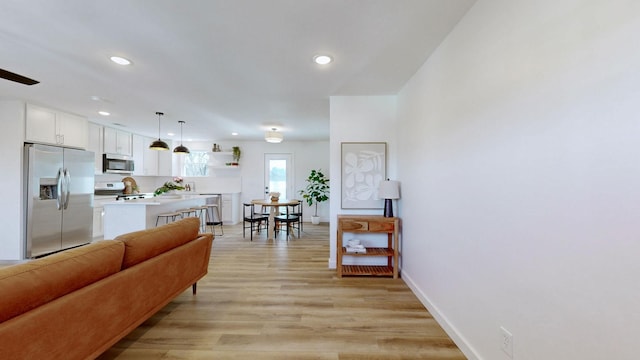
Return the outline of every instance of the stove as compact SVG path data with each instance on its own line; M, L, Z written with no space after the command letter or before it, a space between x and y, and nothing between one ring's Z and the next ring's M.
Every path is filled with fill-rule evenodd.
M97 182L94 187L94 195L111 195L116 196L124 194L124 183L120 182Z
M154 194L152 193L139 193L137 194L121 194L116 196L116 201L123 200L130 200L139 199L150 198L154 196Z

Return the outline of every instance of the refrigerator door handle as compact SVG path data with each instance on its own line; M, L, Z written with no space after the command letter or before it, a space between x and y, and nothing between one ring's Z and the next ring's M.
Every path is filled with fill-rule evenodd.
M70 193L70 189L71 177L70 173L68 169L64 169L65 189L64 208L65 209L67 209L69 203Z
M57 173L56 180L56 206L57 210L61 210L63 205L63 192L62 185L63 187L62 169L60 168Z

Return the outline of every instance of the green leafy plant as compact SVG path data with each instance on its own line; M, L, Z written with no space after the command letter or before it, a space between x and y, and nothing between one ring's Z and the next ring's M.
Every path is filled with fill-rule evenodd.
M182 190L186 189L182 186L174 182L168 181L170 182L165 182L162 187L157 188L154 192L154 196L158 196L169 191L176 190Z
M323 202L329 199L329 179L319 170L312 169L310 174L306 180L307 184L305 188L299 192L306 201L309 206L313 206L315 202L315 207L314 216L318 217L317 213L318 203Z
M240 162L239 161L241 156L241 150L239 146L234 146L233 145L232 150L233 159L236 164Z

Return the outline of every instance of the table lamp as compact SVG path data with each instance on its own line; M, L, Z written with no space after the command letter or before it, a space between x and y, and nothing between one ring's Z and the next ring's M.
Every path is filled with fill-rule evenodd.
M399 181L392 181L388 179L387 180L380 182L378 190L378 198L385 199L384 212L384 217L393 217L393 210L392 199L400 199L399 188Z

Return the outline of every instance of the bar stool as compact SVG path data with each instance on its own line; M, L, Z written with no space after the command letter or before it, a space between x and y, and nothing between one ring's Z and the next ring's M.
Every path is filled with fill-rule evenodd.
M219 225L221 232L220 236L223 236L224 234L223 222L221 216L218 204L207 204L202 207L206 208L206 215L205 220L207 226L211 226L211 230L214 236L218 236L215 233L215 226Z
M208 220L208 211L207 213L208 207L206 206L197 206L190 209L194 210L196 212L196 216L200 219L200 225L201 223L200 231L202 232L206 232L206 228ZM212 233L214 232L212 227Z
M191 217L193 216L194 217L198 215L198 210L197 210L193 208L186 208L184 209L180 209L176 211L179 213L180 213L182 218Z
M163 218L164 220L164 224L165 224L169 223L169 219L171 219L171 223L172 222L176 221L176 218L181 218L181 214L177 212L170 212L168 213L162 213L157 215L157 217L155 225L157 228L160 219Z

